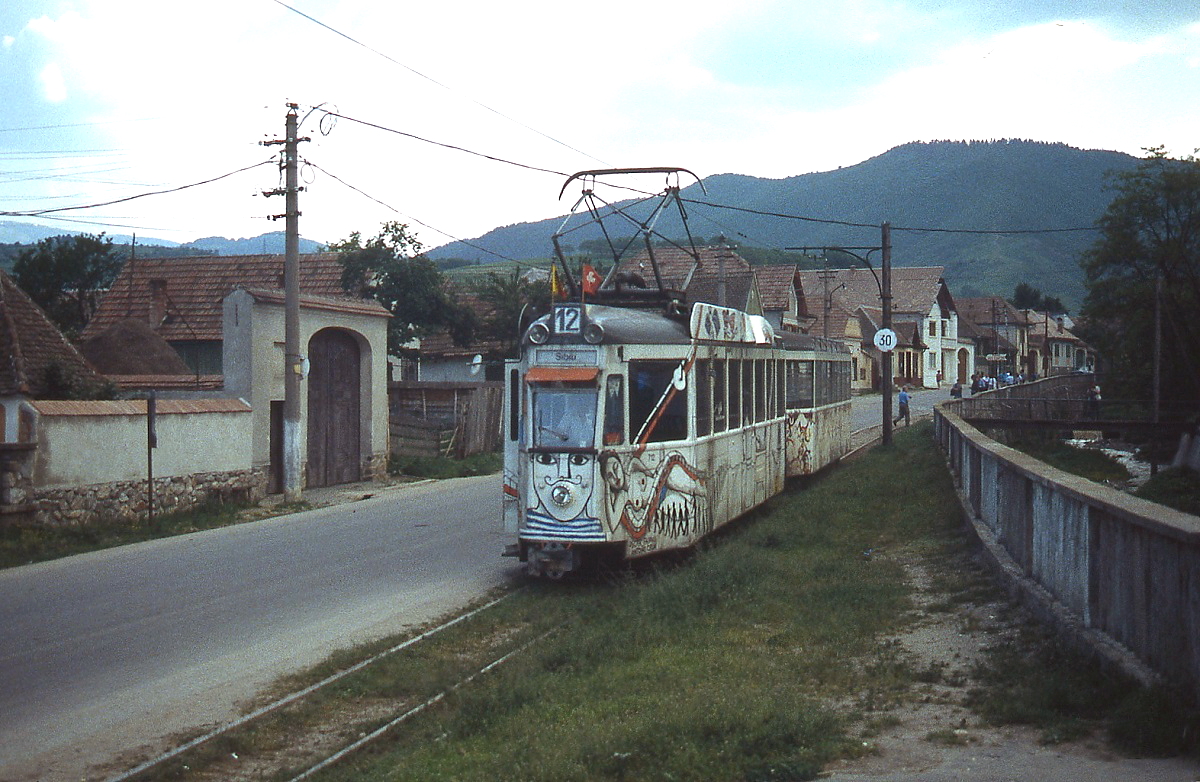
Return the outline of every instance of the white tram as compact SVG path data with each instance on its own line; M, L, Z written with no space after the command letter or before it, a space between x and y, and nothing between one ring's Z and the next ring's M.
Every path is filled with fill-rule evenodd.
M692 546L707 534L781 491L786 477L810 474L841 457L849 450L851 357L846 346L819 338L797 335L779 338L764 318L697 302L686 320L659 312L576 302L556 305L552 313L531 324L522 341L522 358L506 363L504 502L505 528L518 538L510 551L527 564L528 573L556 578L596 558L622 560Z
M596 178L613 174L665 174L670 179L691 171L679 168L644 168L578 172L566 181L582 181L584 193L553 240L570 301L557 303L523 333L519 358L505 364L503 515L506 530L517 538L506 552L526 561L529 574L557 578L600 558L621 561L693 546L707 534L781 491L786 477L811 474L847 453L850 441L851 356L845 345L816 337L775 333L765 318L701 302L687 308L682 292L666 290L655 259L652 236L686 250L651 227L670 201L677 205L685 230L687 222L677 182L667 188L648 216L634 217L632 207L616 204L597 206ZM607 238L616 234L603 225L606 217L634 225L642 236L657 285L653 291L641 279L621 272L622 250L610 239L614 263L602 283L590 266L577 287L559 241L569 220L583 206Z

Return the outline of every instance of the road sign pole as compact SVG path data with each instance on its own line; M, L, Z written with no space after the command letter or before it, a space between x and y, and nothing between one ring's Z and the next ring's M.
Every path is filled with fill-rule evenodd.
M891 261L890 222L884 222L881 226L882 252L881 275L882 328L891 330L892 326ZM882 422L883 426L882 443L885 447L891 445L893 424L892 413L893 371L893 351L885 351L883 355L883 399Z

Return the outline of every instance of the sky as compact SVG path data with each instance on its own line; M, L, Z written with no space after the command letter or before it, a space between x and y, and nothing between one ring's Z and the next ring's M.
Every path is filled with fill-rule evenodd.
M1142 155L1151 146L1184 157L1200 148L1200 6L1193 0L1061 1L939 0L648 0L391 3L329 0L217 0L189 4L156 0L6 0L0 7L0 209L1 217L71 230L186 241L212 236L242 238L283 229L284 198L262 195L281 186L279 147L260 144L283 136L288 103L295 103L301 123L300 233L321 242L375 235L389 219L407 223L428 248L481 235L494 227L566 214L579 190L558 196L568 174L587 169L680 165L702 177L728 172L778 179L852 165L911 141L1021 138Z

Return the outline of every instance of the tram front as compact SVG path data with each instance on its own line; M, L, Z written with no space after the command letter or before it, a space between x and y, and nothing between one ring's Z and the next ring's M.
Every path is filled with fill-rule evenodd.
M528 573L556 578L581 566L583 551L608 541L599 513L596 434L600 399L598 380L601 373L602 351L598 331L589 342L581 306L556 306L554 313L532 325L519 367L521 382L509 385L510 402L521 414L513 418L520 432L506 455L506 486L511 480L516 508L519 555L527 562Z

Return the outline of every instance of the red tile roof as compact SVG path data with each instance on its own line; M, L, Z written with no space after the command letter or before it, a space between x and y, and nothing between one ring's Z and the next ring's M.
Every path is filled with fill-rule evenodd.
M253 255L249 256L201 256L181 258L135 259L125 265L83 333L84 338L91 337L121 319L132 317L147 320L165 340L222 340L222 299L237 287L279 290L283 289L284 255ZM342 266L335 252L300 255L299 286L303 294L349 299L340 285Z
M791 303L791 294L795 289L798 266L794 264L781 264L752 267L757 281L762 306L765 311L772 311L787 310Z
M830 336L840 339L842 335L833 327L840 324L844 329L845 319L862 309L878 312L881 306L879 282L871 270L858 268L847 269L807 270L798 272L800 280L801 311L817 319L808 332L815 334L823 333L824 299L827 289L831 299L831 313ZM927 315L935 304L944 283L942 279L943 267L892 267L892 310L894 315ZM823 275L828 275L827 288Z
M0 345L3 349L3 357L0 361L0 395L20 394L35 397L45 392L45 374L48 367L55 364L67 371L94 381L99 380L95 372L76 349L65 338L45 314L7 274L0 272Z

